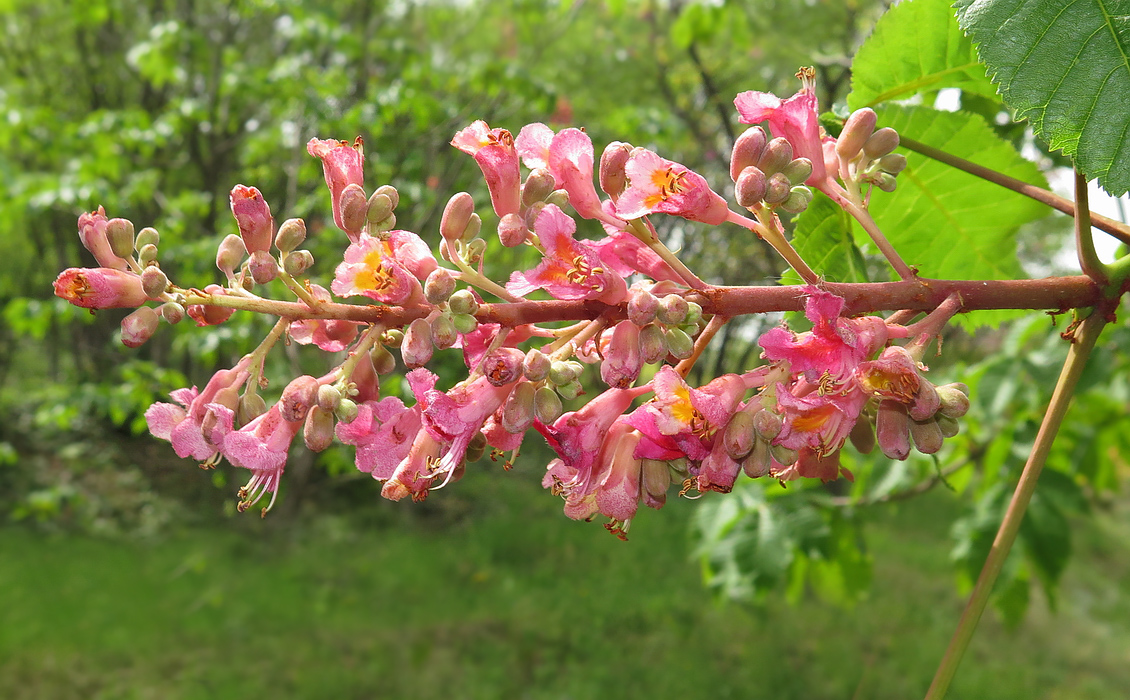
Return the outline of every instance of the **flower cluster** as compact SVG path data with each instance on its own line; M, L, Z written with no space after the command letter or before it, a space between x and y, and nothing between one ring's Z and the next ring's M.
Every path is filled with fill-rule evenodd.
M890 153L896 143L865 109L849 119L839 142L817 126L814 92L806 74L802 92L786 101L763 93L744 93L735 100L741 120L754 125L735 143L731 165L736 201L757 219L735 213L703 176L648 149L613 141L597 161L592 140L582 129L527 124L517 134L477 121L457 133L450 144L473 157L485 177L501 246L533 248L541 259L499 284L481 272L490 248L472 195L458 192L446 205L433 249L420 234L396 228L399 192L388 185L365 191L363 143L312 138L306 150L321 162L336 225L347 241L328 288L301 277L314 265L301 218L275 224L269 205L255 187L233 186L230 202L236 230L218 244L216 262L227 283L194 290L172 284L158 265L158 233L96 211L79 218L80 238L100 266L64 271L55 283L56 294L89 309L135 308L122 324L123 343L140 346L155 332L160 317L173 324L188 316L202 326L223 323L239 308L280 317L260 346L198 388L180 388L145 412L151 433L208 468L223 459L252 473L239 495L241 511L278 491L289 451L298 435L310 450L324 450L336 439L355 448L357 469L380 481L384 498L417 500L461 477L467 463L490 450L515 458L530 428L543 435L557 455L547 468L543 484L565 500L565 514L578 519L606 516L609 530L624 538L640 504L660 508L672 483L689 490L729 492L742 472L751 477L835 479L842 473L838 453L849 438L866 448L867 434L892 459L937 451L969 403L961 385L936 387L924 378L923 351L936 329L918 334L876 316L846 318L843 299L813 285L798 289L813 329L799 334L779 325L759 338L765 363L741 374L726 374L695 388L684 377L728 316L704 310L713 290L662 244L649 217L665 214L712 226L735 225L764 237L805 277L811 272L788 243L776 211L801 212L814 197L812 187L856 204L866 184L888 191L903 163ZM271 403L263 398L265 357L282 338L345 356L324 376L297 376ZM427 365L436 351L460 350L468 375L445 392ZM507 315L506 308L537 308L539 294L574 304L573 317ZM403 363L412 404L380 392L380 378ZM261 287L279 280L297 301L263 297ZM600 237L578 236L578 218L598 222ZM596 393L578 409L565 412L565 402ZM544 320L573 320L571 327L541 326Z

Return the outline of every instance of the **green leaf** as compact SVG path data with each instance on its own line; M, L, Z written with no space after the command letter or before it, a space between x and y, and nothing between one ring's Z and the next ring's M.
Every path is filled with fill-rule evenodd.
M1013 279L1025 277L1017 258L1016 234L1020 226L1044 215L1049 211L1040 203L913 152L907 154L908 166L898 177L898 189L891 195L874 191L870 209L876 222L906 263L917 268L923 277L945 279ZM939 111L922 106L907 107L888 105L877 108L880 125L893 127L901 134L1046 189L1046 181L1035 164L1023 159L1010 144L1000 139L982 119L974 115ZM967 328L997 323L1016 314L1009 312L979 312L972 320L966 315L958 317ZM857 240L866 240L866 235L859 230Z
M882 16L871 35L860 48L852 62L852 91L846 100L852 110L892 100L904 100L920 93L950 87L991 98L996 98L996 90L986 76L969 39L963 35L951 11L948 0L914 0L896 5Z
M849 216L827 196L817 191L814 199L807 209L798 217L792 240L792 244L804 261L825 280L836 282L868 282L863 255L853 239ZM785 282L800 283L800 276L790 270L786 276Z
M1017 119L1029 119L1036 136L1075 159L1077 166L1088 178L1097 178L1104 188L1116 197L1130 190L1130 114L1125 107L1130 90L1130 3L1125 0L1081 0L1068 4L1043 0L959 0L956 4L958 21L977 45L980 58L989 68L990 77L1000 88L1006 104L1015 111Z

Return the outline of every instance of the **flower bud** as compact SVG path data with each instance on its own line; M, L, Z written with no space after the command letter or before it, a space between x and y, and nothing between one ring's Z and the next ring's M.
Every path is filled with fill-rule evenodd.
M778 206L784 211L791 213L799 213L805 210L810 203L813 196L811 190L801 184L793 187L790 191L787 198Z
M445 208L441 219L440 230L442 237L451 242L458 241L462 239L474 210L474 201L470 194L463 192L458 192L450 198Z
M629 321L622 321L615 326L608 348L605 351L600 370L602 380L611 387L623 389L630 387L637 379L643 364L639 344L639 326Z
M633 287L629 292L627 307L627 316L631 322L641 327L648 325L655 319L659 306L659 299L649 291Z
M125 317L121 323L121 340L124 345L131 348L139 347L147 341L154 333L159 323L159 316L155 310L146 306L142 306Z
M484 455L488 444L485 435L481 432L477 432L472 438L465 453L465 462L475 462L481 459ZM462 473L462 467L457 467L456 478Z
M891 459L904 460L908 457L910 449L909 437L910 421L905 405L892 400L882 400L879 405L876 418L876 434L877 442L884 455Z
M747 456L753 448L756 439L754 431L754 416L746 411L738 411L732 417L724 429L722 437L724 450L733 460L740 460Z
M896 130L889 127L885 127L877 131L868 138L863 147L863 151L866 157L873 160L878 159L892 152L899 144L899 136Z
M158 256L158 247L150 244L142 247L138 252L138 261L142 266L146 266L156 261Z
M535 413L537 420L545 424L551 424L563 413L563 406L561 400L553 389L546 386L542 386L535 391Z
M345 423L349 423L356 419L358 412L358 405L352 400L347 398L343 398L334 413L338 420Z
M364 192L363 187L355 183L350 183L342 190L340 202L341 206L342 225L346 232L352 234L359 234L367 222L368 199Z
M935 386L925 379L921 379L918 390L913 401L908 407L908 414L912 420L924 421L934 416L941 406L940 397Z
M575 380L579 373L573 364L560 360L552 361L548 374L548 378L551 383L555 385L560 386L567 384Z
M770 453L773 459L783 466L788 466L795 463L800 456L796 450L779 445L770 445Z
M960 383L952 383L936 387L937 392L940 400L939 413L943 416L956 419L962 417L968 412L970 405L967 386Z
M639 342L642 362L646 364L653 364L660 361L667 356L668 351L663 331L658 325L653 323L643 327L640 332Z
M598 173L598 179L601 190L607 194L615 200L624 190L627 184L626 165L629 159L632 149L630 144L618 141L613 141L607 145L601 155Z
M463 334L472 333L477 329L478 321L476 317L470 314L453 314L452 319L454 326L459 333Z
M267 406L263 398L257 394L244 394L239 400L238 406L236 410L236 418L240 424L245 425L257 417L263 414L267 411Z
M399 194L395 187L386 184L377 188L375 193L384 195L390 198L392 209L395 210L399 203Z
M297 250L287 255L283 262L283 267L287 274L293 277L301 275L313 265L314 261L312 253L307 250Z
M892 175L885 172L880 172L868 179L870 180L881 190L889 193L894 191L897 187L897 179Z
M522 204L527 207L542 201L557 187L553 175L545 168L535 168L529 174L522 188L521 197Z
M813 170L813 163L807 158L797 158L790 162L781 172L788 178L791 185L800 185L806 181L811 175Z
M508 213L501 218L497 230L499 239L503 246L508 247L515 247L520 245L527 240L528 230L522 217L515 213Z
M536 202L526 209L524 216L524 222L528 230L535 228L537 217L546 206L546 202Z
M274 226L269 206L257 188L237 184L230 192L230 207L239 229L240 235L248 252L267 251L271 245Z
M124 259L131 258L134 251L134 226L132 222L123 218L114 218L108 220L106 227L106 237L111 251L117 256Z
M251 253L249 261L249 270L254 281L258 284L266 284L272 281L277 277L278 271L278 264L274 257L268 252L264 250L259 250Z
M699 323L703 317L703 309L699 303L691 301L687 301L687 313L682 323L691 325Z
M730 167L730 175L732 180L737 181L741 173L748 167L755 166L760 159L765 149L767 138L763 129L759 126L753 126L741 134L735 142L732 151Z
M370 231L376 234L390 231L396 228L397 219L395 213L391 213L380 221L376 223L370 224Z
M530 382L520 382L511 393L504 405L500 423L504 430L512 434L519 434L524 432L533 422L535 415L535 402L536 386Z
M772 453L769 444L760 440L756 440L750 453L742 463L743 471L751 478L758 478L769 474L772 466Z
M133 246L138 250L146 245L159 245L160 236L157 230L151 227L144 227L137 235Z
M469 263L473 265L477 263L481 260L486 248L486 240L479 238L474 238L465 243L465 254L464 259Z
M754 166L746 166L741 172L736 180L735 187L735 197L738 204L749 209L758 206L764 198L766 193L768 180L764 172Z
M410 370L425 365L432 357L434 345L431 335L431 326L424 318L417 318L410 323L406 329L401 347L401 353L404 363Z
M168 278L158 266L154 265L145 268L142 272L141 277L142 288L150 299L158 299L165 291L168 286Z
M247 250L242 239L234 234L228 234L221 242L217 249L216 266L229 278L234 277L234 270L238 268L247 255Z
M689 358L693 353L693 341L687 333L677 328L672 328L667 330L665 337L665 341L670 354L681 360Z
M548 354L543 353L540 349L535 348L528 351L523 360L523 373L526 378L532 382L538 382L544 379L548 376L551 364Z
M399 329L389 329L383 335L383 343L391 347L400 348L402 345L404 337L404 332Z
M367 222L371 224L378 224L388 218L393 212L392 200L388 195L377 191L372 194L369 199L367 204L366 215Z
M557 189L550 193L545 200L546 204L553 204L563 209L569 202L569 195L567 190L563 189Z
M306 226L304 220L300 218L291 218L283 222L275 236L275 245L278 250L282 252L291 252L304 242L307 234Z
M182 321L185 315L185 309L181 304L171 301L164 304L160 307L161 316L169 323L174 325Z
M960 422L955 418L940 413L934 417L943 436L948 439L957 435L960 430Z
M307 414L303 428L303 439L307 448L314 452L320 452L326 449L333 443L334 433L334 426L333 413L315 405Z
M437 305L446 302L454 292L456 281L449 269L438 267L427 276L424 285L424 293L429 303Z
M879 158L878 165L881 170L892 175L896 175L906 168L907 160L903 154L892 153Z
M849 437L854 447L862 454L870 454L873 450L876 443L875 432L870 418L866 414L861 414L857 419L850 432Z
M780 137L770 141L756 165L761 170L768 176L778 173L792 161L794 155L792 146L787 139Z
M134 273L105 267L98 268L70 268L59 274L54 283L55 294L73 305L90 309L129 308L139 307L149 299L142 286L140 277Z
M479 307L478 301L470 290L462 289L451 294L448 300L449 307L454 314L473 314L477 312Z
M559 387L558 388L558 392L564 400L572 400L584 393L583 387L579 381L575 380Z
M835 151L842 161L850 161L856 157L866 142L874 132L877 120L877 114L870 108L863 108L852 113L846 121L839 137L836 141Z
M432 338L436 348L441 349L446 349L452 347L458 341L459 335L450 314L439 314L432 322Z
M910 421L909 430L910 434L913 439L915 448L922 454L933 454L939 451L943 445L944 437L938 422L932 418L922 421Z
M302 375L292 380L283 391L278 403L280 414L284 420L293 422L304 419L312 406L316 404L320 385L317 379L309 375Z
M317 405L327 411L334 411L340 403L342 399L341 391L333 385L329 384L325 384L320 386L317 393Z
M686 317L689 308L685 299L681 296L677 294L669 294L660 299L656 317L662 324L675 325L683 323Z
M770 442L776 438L782 429L783 425L783 420L779 415L769 410L760 410L753 413L753 427L758 437L765 441Z
M777 173L770 177L767 186L764 200L767 205L774 206L784 203L790 195L792 186L787 177L782 173Z

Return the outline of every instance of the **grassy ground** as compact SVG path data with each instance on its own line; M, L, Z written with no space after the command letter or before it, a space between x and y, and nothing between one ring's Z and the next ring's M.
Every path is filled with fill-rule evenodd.
M877 511L869 533L876 569L871 597L849 611L810 602L797 607L717 605L705 595L687 555L686 523L694 504L679 501L634 523L629 543L618 542L595 524L572 523L558 513L559 503L524 479L476 473L455 488L436 494L431 517L397 518L401 525L360 527L346 517L322 516L283 525L268 523L247 535L217 526L152 543L109 541L73 536L46 537L15 529L0 530L0 698L530 698L770 698L782 700L921 698L961 609L948 564L946 533L955 511L946 493L933 494L900 509ZM1010 632L986 617L949 697L1048 700L1117 698L1130 688L1130 602L1119 586L1130 573L1130 517L1100 516L1068 572L1059 613L1053 616L1039 598L1019 630ZM413 508L411 504L380 504L377 508Z

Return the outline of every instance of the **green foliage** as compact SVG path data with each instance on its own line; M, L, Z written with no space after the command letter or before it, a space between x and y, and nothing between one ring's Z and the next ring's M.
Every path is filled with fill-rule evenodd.
M1110 194L1121 195L1130 190L1130 142L1125 138L1130 126L1130 116L1125 109L1125 98L1130 92L1130 27L1124 19L1130 8L1127 3L1089 0L1067 4L1037 0L960 0L955 4L961 26L973 38L982 61L986 64L1005 101L1019 119L1028 119L1035 133L1051 147L1071 156L1088 179L1096 178Z
M828 282L865 282L869 280L865 260L853 237L850 216L823 193L817 192L814 200L804 212L797 218L792 240L792 244L802 258ZM790 270L788 279L797 284L800 280L799 276Z

